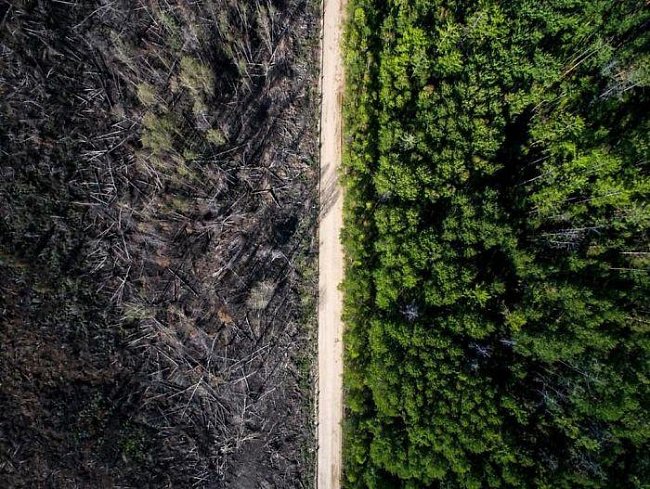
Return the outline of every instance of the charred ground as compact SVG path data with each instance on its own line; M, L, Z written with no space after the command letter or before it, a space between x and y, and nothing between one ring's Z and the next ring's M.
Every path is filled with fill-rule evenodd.
M312 0L100 1L0 1L0 378L0 486L9 487L303 487L312 477L311 341L315 292L316 142L318 11Z

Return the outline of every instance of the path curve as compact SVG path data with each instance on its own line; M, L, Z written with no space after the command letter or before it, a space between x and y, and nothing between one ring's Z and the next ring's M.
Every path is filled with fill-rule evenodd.
M317 489L339 489L341 485L342 462L341 458L343 405L342 376L343 372L342 309L342 295L338 288L343 278L343 253L340 237L342 225L342 193L338 179L342 148L342 122L341 105L344 87L344 75L341 46L346 0L323 0L323 24L321 83L322 100L320 130L320 200L321 212L319 222L319 278L318 337L318 428Z

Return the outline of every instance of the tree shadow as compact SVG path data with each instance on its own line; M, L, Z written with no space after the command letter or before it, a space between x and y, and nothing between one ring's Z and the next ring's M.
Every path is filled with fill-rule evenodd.
M338 175L335 173L328 178L325 182L321 182L320 195L320 199L319 220L321 220L327 215L337 202L340 196L341 192Z

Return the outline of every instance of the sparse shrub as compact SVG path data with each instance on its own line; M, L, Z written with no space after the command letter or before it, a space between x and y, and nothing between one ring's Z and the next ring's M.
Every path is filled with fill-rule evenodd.
M151 112L147 112L143 118L143 129L141 139L143 147L149 149L153 155L160 155L164 153L172 151L174 147L173 144L174 138L178 131L177 126L170 115L158 116Z
M137 96L139 101L146 107L150 107L155 105L157 101L157 95L154 86L146 82L138 84L137 91Z
M190 56L183 56L180 63L180 71L179 80L181 85L189 90L194 97L200 97L204 95L213 95L214 91L214 76L210 67L204 64L199 60Z
M206 139L211 143L220 146L226 143L226 138L221 130L214 128L210 128L206 133Z
M178 22L170 13L163 11L158 11L158 19L165 29L167 34L166 39L167 43L172 50L172 51L177 52L181 51L183 47L182 32L181 28Z

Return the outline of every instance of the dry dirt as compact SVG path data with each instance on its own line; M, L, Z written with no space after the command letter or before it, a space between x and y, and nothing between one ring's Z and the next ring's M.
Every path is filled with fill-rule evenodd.
M338 288L343 278L343 253L340 237L342 225L342 195L338 179L338 171L341 159L342 135L341 101L343 96L344 74L341 50L341 43L346 0L324 0L322 55L321 155L320 191L321 211L319 230L319 322L318 355L318 489L335 489L340 487L343 403L342 393L343 351L342 335L343 327L341 319L342 305L342 295Z

